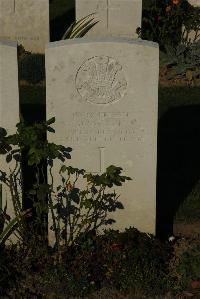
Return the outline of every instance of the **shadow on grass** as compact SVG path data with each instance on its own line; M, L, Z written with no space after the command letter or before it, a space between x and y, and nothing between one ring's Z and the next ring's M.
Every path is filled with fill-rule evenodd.
M157 181L157 222L156 227L158 237L164 239L173 233L173 219L179 207L186 198L200 178L200 105L192 105L189 106L173 108L164 114L159 121L158 132L158 146Z

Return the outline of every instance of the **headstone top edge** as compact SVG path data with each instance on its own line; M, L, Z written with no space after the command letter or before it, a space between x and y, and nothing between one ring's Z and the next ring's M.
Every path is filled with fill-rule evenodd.
M129 1L132 2L142 2L142 0L121 0L121 2ZM84 2L89 1L87 0L75 0L75 2L79 2L77 1L81 2L79 1Z
M46 50L49 49L56 47L60 47L61 46L77 44L98 43L124 43L131 44L142 45L155 48L159 48L159 47L158 43L150 41L144 40L138 38L134 39L122 37L118 37L98 38L92 38L85 37L81 38L77 38L65 40L55 41L57 42L51 42L47 44L46 45Z
M12 40L8 40L2 39L0 37L0 45L9 46L13 47L17 47L17 42Z

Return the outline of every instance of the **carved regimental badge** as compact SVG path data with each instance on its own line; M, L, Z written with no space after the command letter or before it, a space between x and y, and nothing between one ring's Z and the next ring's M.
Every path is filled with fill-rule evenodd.
M114 102L119 100L123 98L127 89L127 84L122 67L116 60L110 57L106 56L96 56L91 58L84 62L78 70L76 76L76 86L77 90L83 99L91 103L98 104L106 104Z

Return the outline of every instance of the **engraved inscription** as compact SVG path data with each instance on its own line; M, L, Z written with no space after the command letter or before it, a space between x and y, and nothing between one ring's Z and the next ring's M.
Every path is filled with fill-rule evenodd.
M114 59L110 57L106 56L96 56L91 58L84 62L78 70L76 76L76 86L77 90L83 99L91 103L96 104L108 104L122 99L126 93L127 87L127 82L121 65Z
M33 41L38 41L40 40L39 36L26 36L28 37L24 36L11 36L5 35L7 36L1 36L2 39L16 40L20 41L24 41L28 40Z
M110 142L132 142L134 138L136 138L135 134L136 128L136 120L133 114L128 112L74 112L71 119L66 131L66 141L72 144L91 143L97 143L106 144Z

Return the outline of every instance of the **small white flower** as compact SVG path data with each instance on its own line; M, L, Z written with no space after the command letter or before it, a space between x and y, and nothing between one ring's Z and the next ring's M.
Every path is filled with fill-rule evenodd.
M168 239L169 242L173 242L175 239L175 237L174 236L170 236Z

